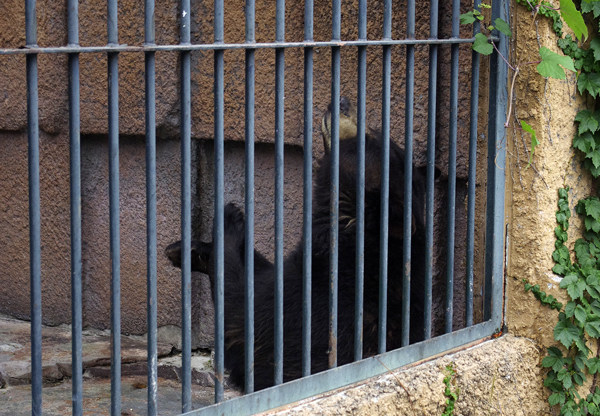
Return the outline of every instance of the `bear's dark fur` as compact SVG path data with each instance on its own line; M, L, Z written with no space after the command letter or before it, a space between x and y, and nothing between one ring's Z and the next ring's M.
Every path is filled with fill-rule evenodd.
M339 196L338 326L338 365L350 363L354 357L356 206L356 189L357 141L355 136L340 141ZM328 369L329 325L330 153L326 152L316 172L313 198L312 259L312 309L311 370L313 374ZM234 204L225 207L225 255L224 260L225 298L225 366L230 372L230 381L243 388L244 383L244 318L245 288L244 257L244 215ZM379 290L381 151L381 138L370 130L366 136L364 280L364 314L363 355L366 357L377 354ZM387 325L386 346L389 351L401 346L402 305L404 185L404 151L392 142L390 148L390 174ZM255 250L255 357L254 371L255 391L274 385L274 265ZM301 377L303 250L300 244L284 260L284 382ZM416 168L413 172L413 202L410 343L423 340L424 267L424 179ZM209 274L213 285L212 243L192 242L192 269ZM180 241L167 247L167 255L176 267L180 267Z

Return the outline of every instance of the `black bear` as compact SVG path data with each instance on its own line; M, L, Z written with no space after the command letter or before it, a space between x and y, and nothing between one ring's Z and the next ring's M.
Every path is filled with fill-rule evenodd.
M357 161L356 110L345 97L340 101L339 184L338 338L337 365L351 363L354 357L356 207L356 171ZM312 298L311 373L328 370L329 318L330 160L329 154L330 114L328 110L323 119L322 126L325 152L314 178L312 241ZM244 215L234 204L225 206L224 263L225 366L230 372L230 382L243 388L244 380L244 307L245 298L244 235ZM368 357L377 354L379 295L381 164L381 139L378 132L368 130L365 142L365 246L363 356ZM404 150L392 142L390 146L390 169L387 330L386 341L388 350L401 347L403 259ZM255 249L254 259L255 271L255 360L254 369L255 391L274 385L274 265ZM301 243L284 259L284 382L302 377L302 313L303 249ZM410 343L423 340L424 268L424 180L418 169L413 169L412 225L412 250ZM192 241L192 270L208 273L213 284L212 244ZM177 242L166 247L166 254L176 268L181 266L181 244Z

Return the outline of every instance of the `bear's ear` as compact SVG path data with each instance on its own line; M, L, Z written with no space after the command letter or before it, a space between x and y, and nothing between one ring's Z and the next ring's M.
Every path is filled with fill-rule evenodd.
M427 166L419 166L421 167L416 167L415 170L416 170L420 173L423 178L426 178L427 176ZM437 180L441 175L441 170L435 164L434 169L434 180Z

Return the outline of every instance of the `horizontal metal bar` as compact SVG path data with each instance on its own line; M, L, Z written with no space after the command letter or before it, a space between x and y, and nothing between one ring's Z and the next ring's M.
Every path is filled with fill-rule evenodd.
M56 47L46 47L0 48L0 55L17 54L66 53L91 53L114 52L139 52L162 51L183 51L208 50L253 49L297 48L312 47L346 47L357 46L408 45L453 44L472 43L476 40L472 38L430 39L373 40L335 41L312 42L314 41L292 42L248 43L233 43L189 44L157 45L150 44L141 46L119 45L93 46L77 46L73 45ZM496 41L496 37L491 39Z
M310 376L295 380L285 384L229 400L218 405L214 405L190 412L181 416L213 416L234 414L240 416L253 414L294 402L328 391L340 388L365 379L387 373L389 369L395 369L470 343L484 338L499 332L500 328L489 320L471 327L466 328L425 341L333 369Z

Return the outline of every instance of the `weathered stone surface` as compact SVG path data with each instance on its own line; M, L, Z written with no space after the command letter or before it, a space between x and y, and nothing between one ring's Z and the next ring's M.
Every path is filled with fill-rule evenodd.
M147 400L148 394L145 377L137 376L122 377L121 384L121 403L123 416L141 416L147 414ZM96 379L85 379L83 383L83 403L84 415L110 415L111 400L110 395L111 388L110 379L100 378ZM50 416L61 416L72 413L72 387L70 379L55 386L42 389L43 414ZM31 386L14 386L0 391L0 416L26 416L31 415ZM157 397L158 414L175 416L181 414L181 384L175 381L158 378ZM192 408L196 409L210 405L214 403L214 389L200 386L192 383ZM240 392L225 389L225 398L229 398L239 396Z
M10 318L0 317L0 371L5 382L11 385L29 384L31 380L31 359L30 326L28 322L18 321ZM52 383L72 376L71 359L71 333L68 328L42 327L42 376L45 383ZM84 370L95 368L108 368L110 378L111 351L110 335L97 331L86 331L82 336L82 366ZM147 357L147 347L144 339L123 336L121 342L121 361L124 367L131 366L131 374L139 374L143 366L145 372ZM157 352L159 357L168 355L172 349L171 345L163 343L157 343Z

